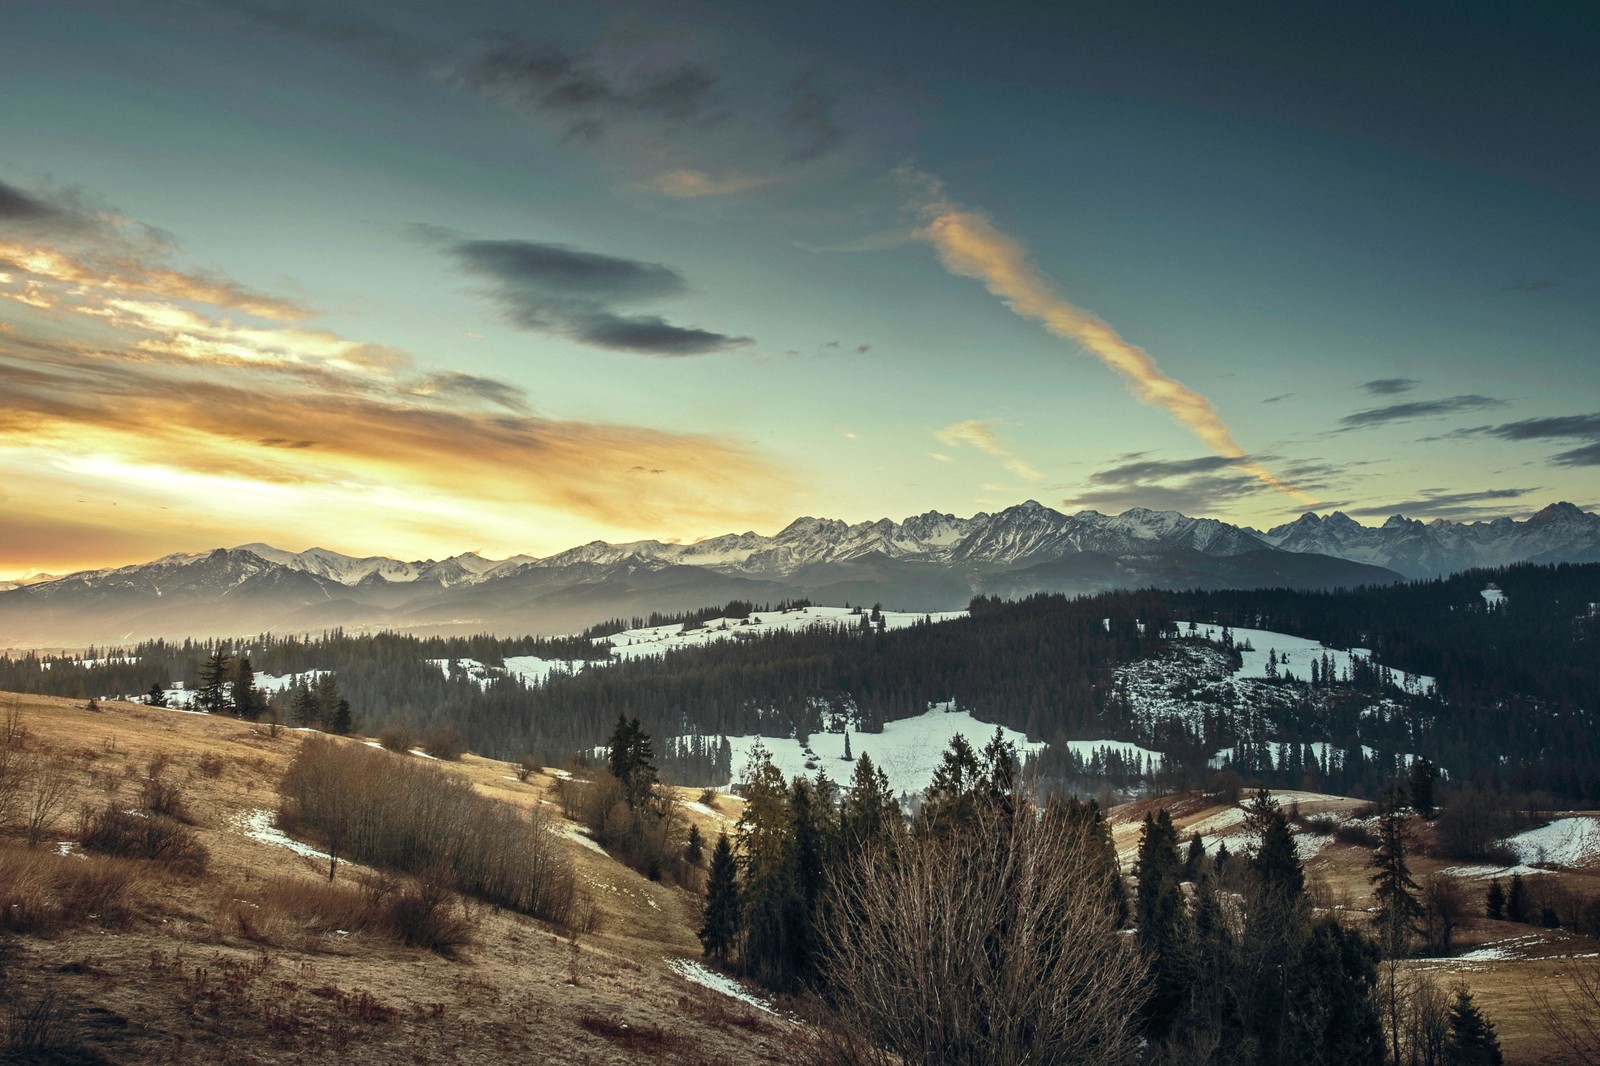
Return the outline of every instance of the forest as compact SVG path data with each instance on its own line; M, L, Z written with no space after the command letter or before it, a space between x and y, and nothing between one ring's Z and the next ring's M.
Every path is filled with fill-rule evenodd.
M619 712L637 718L660 743L662 772L684 783L726 783L730 772L716 738L735 735L798 736L840 727L870 733L942 701L1051 744L1031 769L1048 780L1127 785L1124 767L1087 767L1064 749L1066 739L1127 740L1167 753L1171 785L1196 784L1211 773L1214 752L1232 751L1222 767L1252 780L1374 796L1408 755L1427 757L1455 784L1547 791L1575 803L1600 801L1600 733L1593 720L1600 687L1600 565L1512 566L1393 586L1326 593L1273 590L1114 592L1078 599L1046 594L1017 601L976 598L967 618L885 631L870 626L774 631L553 676L541 686L497 676L483 684L428 662L470 659L494 667L513 654L568 661L604 659L608 648L587 638L423 638L401 634L260 637L240 642L151 642L124 649L91 649L82 659L29 655L0 661L0 689L80 697L143 693L178 681L197 689L205 663L220 653L274 676L332 671L356 728L453 726L472 751L509 760L529 755L556 766L601 746ZM1438 678L1433 693L1400 692L1369 669L1264 680L1229 698L1196 695L1195 714L1182 721L1150 721L1118 682L1118 667L1173 655L1188 641L1184 624L1193 621L1271 630L1372 651L1372 662ZM672 620L687 624L751 605L728 605ZM1495 607L1480 594L1491 581L1505 594ZM594 631L610 633L632 622L620 619Z

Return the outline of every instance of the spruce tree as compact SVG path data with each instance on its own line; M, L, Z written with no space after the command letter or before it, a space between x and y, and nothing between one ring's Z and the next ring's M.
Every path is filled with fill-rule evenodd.
M1493 920L1501 920L1505 917L1506 896L1500 882L1497 878L1492 880L1486 894L1486 911L1487 917Z
M702 925L699 934L706 955L726 964L739 932L740 899L736 878L736 864L727 834L721 832L712 853Z
M1391 793L1390 801L1380 820L1380 845L1369 865L1375 870L1369 880L1373 884L1377 911L1374 921L1380 944L1389 958L1398 957L1406 952L1422 909L1417 899L1419 887L1411 877L1406 859L1408 847L1408 832L1403 812L1397 802L1397 794Z
M1154 1038L1166 1036L1178 1016L1187 987L1186 956L1188 945L1188 924L1180 882L1181 870L1177 855L1177 836L1168 811L1163 808L1156 817L1146 816L1141 836L1137 865L1138 891L1136 906L1137 941L1150 962L1151 994L1146 1009L1147 1029Z
M251 721L255 721L265 709L265 701L260 691L256 688L254 671L248 658L242 655L235 662L232 670L231 689L233 712L239 718Z
M1521 923L1527 922L1529 918L1529 903L1526 886L1520 873L1513 874L1506 903L1506 918L1511 921Z
M336 703L335 710L329 731L337 735L347 735L354 731L354 718L351 706L347 699L341 698Z
M1494 1025L1475 1006L1465 985L1456 988L1456 999L1450 1010L1451 1033L1445 1056L1447 1066L1502 1066L1503 1058Z
M228 710L227 686L230 658L219 646L198 669L199 683L195 699L196 708L207 713L218 714Z
M1304 877L1287 819L1265 789L1257 790L1245 806L1245 826L1255 839L1244 873L1245 918L1240 947L1245 988L1240 997L1246 1037L1255 1042L1259 1062L1282 1062L1283 1043L1289 1028L1291 981L1310 928L1309 905L1305 897Z
M699 867L703 857L703 839L697 824L691 824L685 845L683 856L685 862L692 867Z
M802 908L790 791L780 771L767 759L752 770L742 788L746 802L739 824L741 866L739 923L741 934L740 962L748 973L768 988L787 991L793 987L796 974L795 921Z
M1199 878L1205 854L1204 844L1198 832L1191 834L1184 866L1184 880L1194 882Z
M1411 764L1408 775L1408 789L1412 807L1426 820L1431 820L1435 812L1434 797L1434 788L1438 770L1430 761L1422 757L1417 757Z

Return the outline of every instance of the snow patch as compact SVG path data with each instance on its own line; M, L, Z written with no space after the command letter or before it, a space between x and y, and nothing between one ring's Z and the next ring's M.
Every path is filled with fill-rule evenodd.
M668 968L685 979L771 1014L777 1013L771 1004L752 993L733 978L709 969L695 960L683 958L667 959Z

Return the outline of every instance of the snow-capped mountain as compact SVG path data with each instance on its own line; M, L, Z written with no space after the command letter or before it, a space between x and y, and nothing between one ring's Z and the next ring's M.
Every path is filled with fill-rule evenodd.
M1389 568L1409 577L1437 576L1475 567L1501 566L1519 562L1595 561L1600 558L1600 515L1584 512L1569 502L1551 504L1521 523L1505 517L1484 522L1456 523L1440 518L1427 523L1395 514L1379 527L1364 526L1339 511L1322 518L1312 512L1258 536L1268 544L1287 551L1313 552Z
M149 636L312 630L340 626L459 632L564 632L611 617L686 610L736 599L765 602L802 598L829 604L881 602L887 608L921 612L960 609L976 594L1085 593L1125 587L1333 587L1377 583L1513 562L1600 561L1600 516L1558 503L1527 519L1466 524L1393 518L1378 528L1363 526L1344 514L1308 515L1264 533L1176 512L1135 509L1111 517L1089 510L1070 515L1032 501L966 518L932 511L904 519L852 523L804 516L770 537L747 531L680 545L651 540L617 544L598 541L542 558L519 556L497 562L470 552L440 560L403 561L381 556L355 557L320 548L291 553L262 543L163 558L141 565L89 571L0 591L0 646L138 639Z

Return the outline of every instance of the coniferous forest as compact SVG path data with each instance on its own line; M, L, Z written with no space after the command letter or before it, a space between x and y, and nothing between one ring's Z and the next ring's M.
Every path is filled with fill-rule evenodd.
M1166 753L1172 784L1200 783L1217 751L1248 780L1373 795L1403 767L1402 755L1424 756L1456 783L1548 791L1576 803L1600 800L1600 607L1600 565L1515 566L1393 586L1324 593L1275 590L1117 592L1076 599L1044 594L1015 602L976 598L967 618L888 631L869 626L768 632L556 675L537 687L497 674L481 684L448 664L469 660L495 667L514 654L567 661L604 659L607 648L585 638L632 624L622 619L576 638L422 638L400 634L260 637L241 642L152 642L124 649L91 649L84 657L96 664L32 655L0 661L0 688L86 698L204 685L207 660L247 661L256 674L291 675L331 672L349 709L348 729L454 727L472 751L509 760L529 755L555 766L602 744L619 712L635 718L658 740L663 772L686 783L726 783L731 770L716 738L733 735L799 736L842 727L869 733L943 702L1051 744L1031 768L1045 779L1081 780L1085 767L1061 743L1073 739L1128 740ZM1151 721L1118 681L1117 668L1169 655L1185 641L1189 621L1271 630L1372 651L1372 663L1438 679L1433 692L1401 692L1372 669L1272 677L1241 698L1197 695L1197 713L1181 721ZM740 603L697 613L684 622L757 607ZM1491 607L1480 592L1492 580L1506 599ZM251 714L275 713L265 700ZM275 711L294 722L292 706Z

